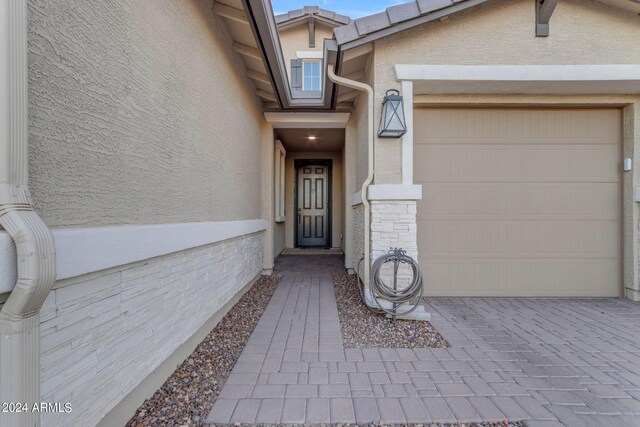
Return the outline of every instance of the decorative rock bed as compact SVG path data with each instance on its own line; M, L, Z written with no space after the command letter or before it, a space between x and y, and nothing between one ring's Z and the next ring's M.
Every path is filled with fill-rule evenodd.
M146 400L126 426L130 427L163 426L202 425L250 336L273 294L281 278L273 276L262 276L253 286L232 308L195 350L176 370L150 399Z
M357 283L356 275L343 276L334 276L334 285L344 345L347 348L376 347L387 348L445 348L449 346L440 334L427 322L390 319L381 314L374 313L363 303Z

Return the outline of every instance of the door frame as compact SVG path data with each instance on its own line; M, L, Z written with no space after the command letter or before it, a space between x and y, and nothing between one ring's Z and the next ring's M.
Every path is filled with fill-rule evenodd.
M294 159L294 211L291 218L297 218L298 206L298 191L299 169L303 166L316 165L327 166L327 176L328 180L327 187L327 236L325 248L330 249L332 246L332 179L333 181L332 169L333 159ZM294 233L294 248L300 247L298 243L298 222L294 219L293 223Z

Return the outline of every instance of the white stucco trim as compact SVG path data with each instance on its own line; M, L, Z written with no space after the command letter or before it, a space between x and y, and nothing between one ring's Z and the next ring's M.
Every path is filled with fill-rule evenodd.
M363 203L362 195L361 191L359 191L354 194L353 195L351 199L351 206L355 206L359 205Z
M406 133L402 136L402 183L405 185L409 185L413 184L413 81L401 81L401 90L403 98L405 117L405 124L407 129Z
M66 228L52 229L57 255L57 280L73 277L192 248L222 241L265 230L267 221L259 220L204 222L149 225L133 225L86 228ZM7 233L0 231L0 293L10 292L14 284L16 272L15 247Z
M445 94L499 94L508 93L531 94L592 94L596 93L623 94L640 93L640 66L629 64L584 65L440 65L398 64L394 66L397 80L406 81L414 81L414 93Z
M296 51L296 57L300 59L323 59L323 51Z
M389 184L379 184L377 185L369 185L368 190L369 200L422 200L422 185Z
M319 113L309 112L267 112L263 114L267 122L272 124L273 128L345 128L350 117L350 113L329 113L323 112Z

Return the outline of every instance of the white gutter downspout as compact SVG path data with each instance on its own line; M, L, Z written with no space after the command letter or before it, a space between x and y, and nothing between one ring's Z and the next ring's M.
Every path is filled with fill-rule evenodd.
M54 283L56 274L55 248L52 235L43 221L33 209L28 188L28 168L27 21L27 2L23 0L0 0L0 224L15 242L17 257L17 280L13 290L0 311L0 402L20 402L29 404L29 410L25 413L0 413L0 426L36 426L40 424L40 413L31 411L33 403L40 402L40 309Z
M368 133L367 137L368 143L368 173L367 177L362 185L361 192L362 200L364 208L364 287L369 287L371 257L370 250L370 203L368 197L368 187L373 180L374 174L374 125L373 121L374 115L374 93L372 88L367 84L337 76L334 71L334 64L328 64L327 69L327 74L330 80L337 84L368 93L367 94L368 110Z

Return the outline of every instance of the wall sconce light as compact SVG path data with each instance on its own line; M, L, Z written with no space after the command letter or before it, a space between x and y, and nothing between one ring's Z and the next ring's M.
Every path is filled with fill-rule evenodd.
M405 134L407 130L405 120L403 104L403 97L399 95L399 90L391 89L387 91L382 104L382 111L379 128L378 137L383 138L398 138Z

